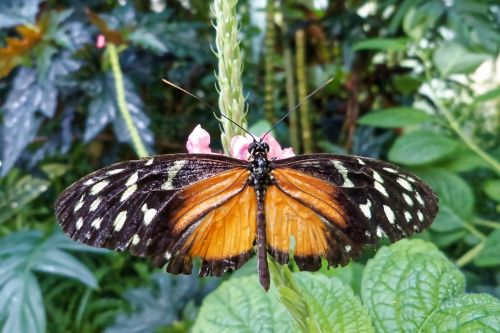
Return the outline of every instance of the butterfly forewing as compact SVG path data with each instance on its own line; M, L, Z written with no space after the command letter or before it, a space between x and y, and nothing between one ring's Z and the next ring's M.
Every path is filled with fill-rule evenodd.
M421 231L432 223L438 210L438 199L428 185L414 175L402 170L397 166L381 161L363 157L322 154L299 156L275 162L275 168L280 169L288 169L317 178L331 185L335 190L335 196L331 199L337 203L347 220L347 228L340 228L347 236L357 244L373 243L383 237L388 237L392 242Z
M167 234L158 235L158 231L164 229L168 223L165 211L172 200L179 191L197 182L234 169L246 169L246 163L233 159L215 155L176 154L157 156L141 160L122 162L92 173L73 184L60 195L56 204L56 214L63 230L74 239L95 246L123 250L128 248L133 254L141 256L163 254L165 250L162 244Z

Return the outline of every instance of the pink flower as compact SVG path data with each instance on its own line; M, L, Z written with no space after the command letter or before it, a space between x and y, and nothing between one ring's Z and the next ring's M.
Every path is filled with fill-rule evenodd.
M100 49L106 47L107 41L106 42L106 37L103 35L101 34L97 36L96 43L96 47Z
M212 153L210 146L209 148L210 142L210 134L205 130L198 124L190 135L189 135L186 147L189 153Z
M186 146L189 153L212 153L212 152L209 146L210 142L210 134L207 132L198 125L190 135ZM230 146L230 153L232 157L243 160L249 160L248 146L255 140L248 133L244 136L239 135L232 138ZM270 150L268 154L269 159L275 158L280 159L291 157L295 155L292 148L288 148L282 149L279 143L271 136L267 135L263 141L269 144Z

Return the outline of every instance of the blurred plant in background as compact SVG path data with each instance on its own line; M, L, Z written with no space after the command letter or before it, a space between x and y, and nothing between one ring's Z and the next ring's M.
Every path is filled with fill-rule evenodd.
M243 53L243 87L248 105L247 121L250 131L260 135L308 92L333 76L335 81L304 104L300 112L274 130L283 146L292 145L296 153L313 152L347 153L385 159L404 166L428 181L440 197L440 212L434 225L421 236L438 247L420 241L404 242L383 249L364 267L374 250L367 249L365 257L345 268L311 274L297 274L298 287L309 290L306 296L281 286L266 297L246 275L255 273L252 261L239 271L216 281L159 274L149 262L72 243L59 232L52 209L57 194L73 181L101 166L145 154L183 152L187 136L198 122L214 136L220 128L213 114L197 101L161 83L163 77L202 97L211 105L219 105L214 71L218 64L210 48L216 45L208 1L57 1L27 0L0 2L0 325L4 332L154 332L184 332L194 324L194 331L212 332L211 325L222 327L239 318L241 327L257 330L272 322L291 328L381 331L435 328L446 322L446 313L461 318L457 309L472 309L485 318L484 327L495 327L500 311L496 299L464 294L464 290L500 296L500 59L500 6L492 0L277 1L239 1L237 10L241 24L240 43ZM377 263L409 265L418 255L431 258L447 285L442 290L438 280L434 286L449 298L433 298L440 306L405 314L416 319L408 324L404 320L380 321L382 301L373 290L397 302L414 299L395 290L377 290L376 280L407 282L407 276L385 276L377 270ZM350 312L332 314L336 307L320 296L336 290L335 297L352 305ZM290 315L277 301L287 302L301 304L295 297L312 300ZM234 317L221 318L226 300L235 307ZM425 325L418 320L435 309L433 317ZM245 303L245 293L254 295L260 302ZM116 86L121 73L122 96L117 95ZM223 279L229 281L205 298ZM302 315L310 321L292 325ZM222 143L212 142L212 146L222 151ZM432 293L420 284L416 290ZM334 320L347 326L329 326ZM459 265L461 274L449 261Z

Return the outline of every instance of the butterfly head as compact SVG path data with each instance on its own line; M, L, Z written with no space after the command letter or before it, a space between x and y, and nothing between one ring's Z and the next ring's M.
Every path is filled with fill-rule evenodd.
M266 156L270 149L269 145L261 140L262 141L255 141L250 144L248 148L248 150L251 156L256 156L261 155Z

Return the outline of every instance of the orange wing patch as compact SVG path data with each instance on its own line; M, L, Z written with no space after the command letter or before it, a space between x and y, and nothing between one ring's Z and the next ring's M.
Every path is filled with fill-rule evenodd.
M320 179L289 169L283 169L272 170L277 186L271 186L267 189L265 201L267 243L269 247L269 252L282 264L288 263L290 247L290 236L294 236L295 242L294 258L300 270L315 271L321 267L321 258L326 258L331 266L344 265L348 263L350 258L359 254L360 248L342 231L348 228L347 219L344 211L336 200L336 188Z
M211 275L220 276L228 269L236 269L242 266L250 257L256 235L256 213L257 209L256 196L254 190L246 184L250 172L246 168L229 171L194 184L183 190L176 196L172 206L179 206L167 219L172 226L170 231L172 236L176 241L172 246L172 256L167 267L167 271L175 274L182 273L190 274L192 267L192 261L194 257L202 258L201 276Z

